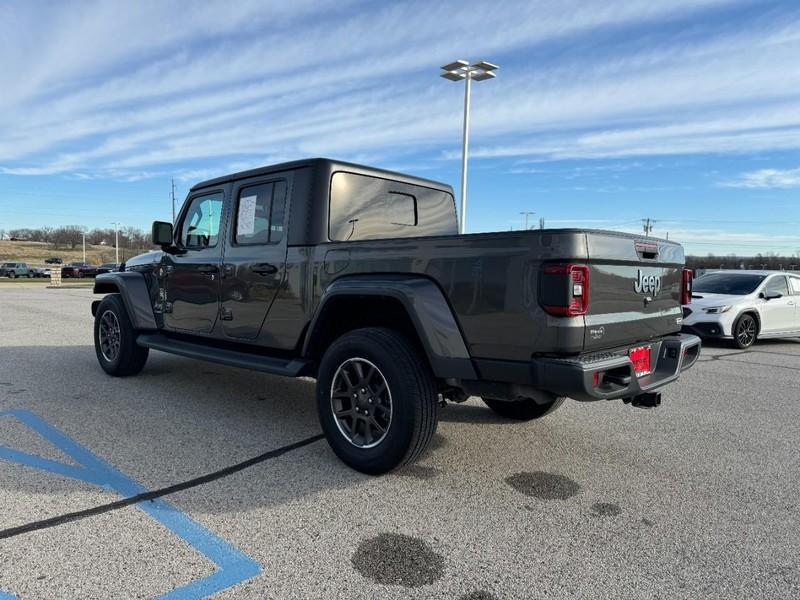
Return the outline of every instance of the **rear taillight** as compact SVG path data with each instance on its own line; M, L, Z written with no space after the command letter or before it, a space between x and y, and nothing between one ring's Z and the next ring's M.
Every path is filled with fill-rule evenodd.
M557 316L577 316L587 314L589 302L589 269L587 265L567 264L550 264L544 266L541 280L540 297L543 309L549 314Z
M693 276L693 271L688 268L684 268L682 272L681 297L681 304L685 305L691 303Z
M686 305L691 303L693 276L693 271L688 268L684 268L682 272L681 297L681 304Z

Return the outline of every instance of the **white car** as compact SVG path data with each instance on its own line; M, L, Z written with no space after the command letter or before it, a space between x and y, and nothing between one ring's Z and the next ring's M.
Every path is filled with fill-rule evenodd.
M800 337L800 275L790 273L770 271L718 271L707 273L693 281L692 304L684 305L683 328L685 332L693 333L703 338L729 339L740 349L749 348L758 338L787 337Z

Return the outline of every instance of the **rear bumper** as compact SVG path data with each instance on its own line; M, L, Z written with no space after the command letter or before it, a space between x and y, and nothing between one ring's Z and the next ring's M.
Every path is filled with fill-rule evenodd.
M530 387L560 396L565 396L581 401L632 399L639 395L653 392L678 379L681 373L692 367L700 355L701 339L692 334L679 333L650 340L647 344L652 345L651 362L652 373L642 377L635 376L628 352L635 345L621 347L601 352L570 357L539 357L528 363L487 360L475 360L482 380L499 383L503 382Z
M732 338L731 334L726 332L724 328L720 323L714 322L699 322L692 325L683 325L681 331L684 333L698 336L704 339L715 339Z
M652 373L642 377L635 376L632 363L628 355L629 347L572 358L540 358L533 361L535 387L582 401L607 400L634 397L647 392L652 392L677 379L682 372L692 367L700 356L701 340L697 336L686 334L676 334L655 339L648 342L652 347L651 361Z

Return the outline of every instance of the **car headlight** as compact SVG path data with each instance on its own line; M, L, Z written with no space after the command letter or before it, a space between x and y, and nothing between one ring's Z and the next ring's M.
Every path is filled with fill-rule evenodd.
M713 314L719 314L724 313L728 311L732 308L731 305L725 305L721 306L709 307L704 309L706 313Z

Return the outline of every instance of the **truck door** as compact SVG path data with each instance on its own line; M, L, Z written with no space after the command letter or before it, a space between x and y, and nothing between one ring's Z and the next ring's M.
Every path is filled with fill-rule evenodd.
M201 191L188 199L177 226L177 243L185 251L181 254L166 254L162 264L164 271L164 285L166 292L165 326L170 329L195 333L209 333L213 330L219 311L219 292L222 245L220 233L224 214L224 194L222 189Z
M220 315L225 335L232 338L251 340L257 337L285 277L287 248L284 232L286 216L288 182L291 174L279 174L237 182L233 188L231 217L223 263L221 289L221 306Z
M761 331L765 333L780 333L794 330L795 308L795 302L796 298L790 295L786 277L781 274L768 279L762 293L767 295L780 293L780 297L769 299L763 299L760 308L762 320Z

